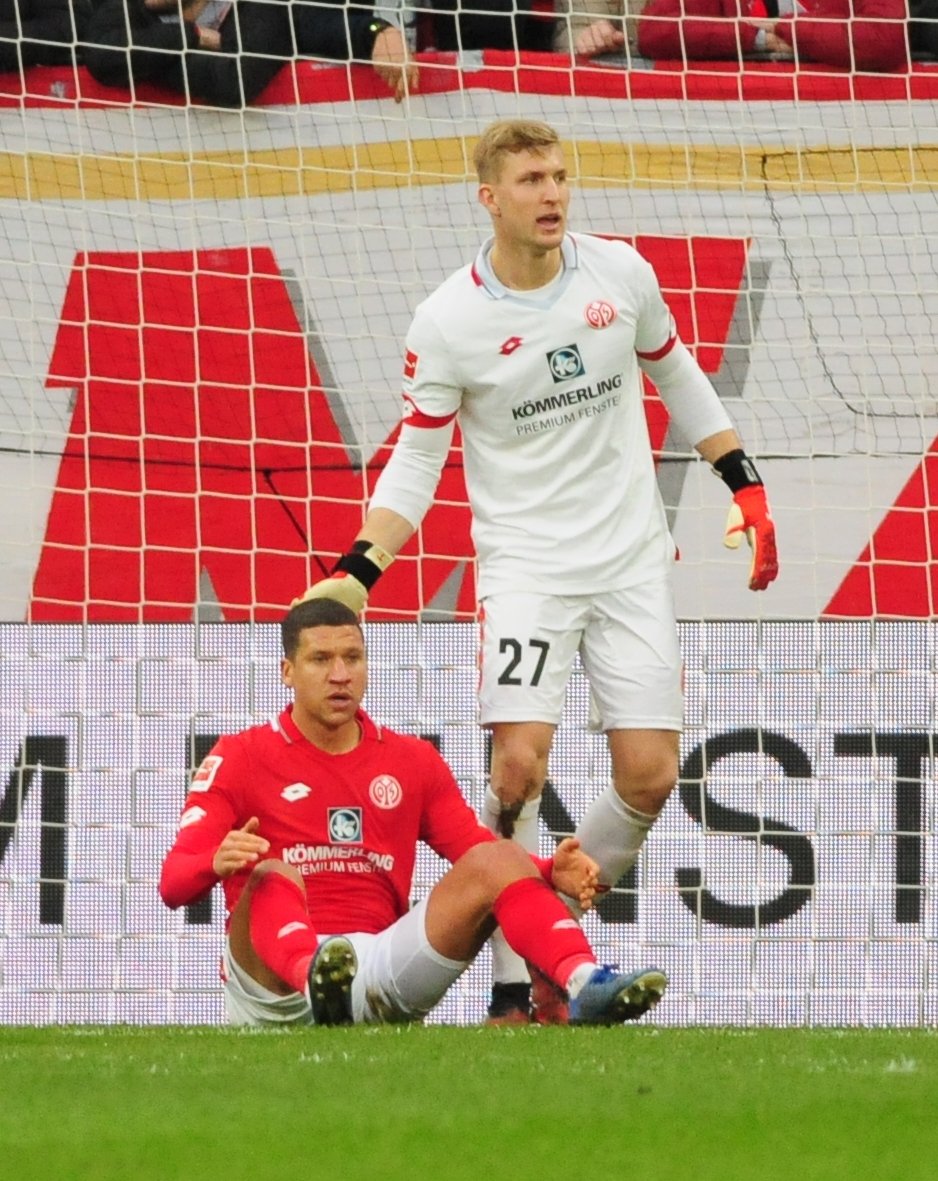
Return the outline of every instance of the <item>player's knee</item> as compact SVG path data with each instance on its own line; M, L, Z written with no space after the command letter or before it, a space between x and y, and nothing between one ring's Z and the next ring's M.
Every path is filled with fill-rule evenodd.
M639 809L651 815L655 815L661 811L671 794L676 784L677 778L677 768L672 771L668 771L651 780L644 793L646 798L646 806Z
M677 781L679 770L677 754L669 751L659 751L631 761L625 767L618 769L615 777L617 793L631 806L649 815L657 815L667 801Z
M524 877L536 876L537 870L529 855L513 841L501 841L479 843L470 850L460 859L463 863L468 877L479 892L480 899L490 905L510 883Z
M305 885L301 874L296 868L287 864L282 860L274 858L269 858L257 863L252 870L248 880L248 885L254 887L265 877L270 874L279 874L305 890Z
M540 794L546 770L546 761L533 744L514 743L501 749L493 759L492 776L492 789L505 803L514 803L532 798Z

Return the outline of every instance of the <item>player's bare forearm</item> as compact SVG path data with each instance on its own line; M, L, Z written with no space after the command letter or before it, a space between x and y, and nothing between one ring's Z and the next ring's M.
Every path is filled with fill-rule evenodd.
M697 442L695 448L704 460L712 465L729 452L743 447L736 430L729 429L720 431Z
M378 507L369 511L362 527L355 540L366 540L379 546L392 556L396 556L416 530L414 525L394 510Z

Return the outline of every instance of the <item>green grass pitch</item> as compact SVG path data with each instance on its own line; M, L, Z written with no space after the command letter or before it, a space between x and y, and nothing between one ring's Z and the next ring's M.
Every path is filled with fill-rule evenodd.
M308 1181L577 1181L591 1179L650 1181L788 1181L876 1178L885 1181L938 1179L938 1035L935 1031L670 1029L644 1025L606 1029L364 1028L245 1032L226 1028L7 1028L0 1031L0 1175L10 1181L211 1181Z

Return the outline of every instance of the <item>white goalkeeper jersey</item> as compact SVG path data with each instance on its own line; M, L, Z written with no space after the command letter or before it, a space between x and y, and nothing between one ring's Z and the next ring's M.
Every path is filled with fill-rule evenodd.
M432 499L457 415L463 438L465 480L472 513L480 599L499 591L530 591L576 595L627 587L670 565L675 553L658 490L642 401L642 381L637 354L651 362L666 356L677 341L676 329L652 268L629 244L569 234L562 243L563 269L551 285L530 293L503 287L487 262L492 243L487 241L474 263L457 271L417 308L406 342L404 381L405 422L394 453L376 487L370 506L390 508L417 526ZM705 434L731 425L710 383L703 378L704 398L712 397Z

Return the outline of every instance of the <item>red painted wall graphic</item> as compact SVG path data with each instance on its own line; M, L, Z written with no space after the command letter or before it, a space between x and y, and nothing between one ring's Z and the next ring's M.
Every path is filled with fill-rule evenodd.
M373 456L360 453L341 436L275 258L267 247L218 251L78 254L68 284L46 384L77 392L34 583L29 615L36 621L191 621L203 570L209 576L226 620L275 620L298 592L326 571L360 526L364 505L393 442L393 434ZM742 240L641 238L634 243L656 267L683 336L709 373L718 370L742 279L747 245ZM421 531L371 596L377 618L413 617L472 553L458 434L433 507ZM653 446L660 448L667 429L667 411L649 390L648 419ZM471 567L465 567L456 600L457 611L471 617L476 607Z
M654 267L683 341L691 348L704 371L713 376L719 370L743 279L748 242L742 239L703 238L681 239L662 237L640 236L633 238L625 237ZM664 443L669 416L652 385L645 381L645 405L652 447L657 453Z
M856 617L887 616L919 618L934 617L938 603L938 513L934 508L938 503L938 443L936 439L906 484L824 610L824 616Z

